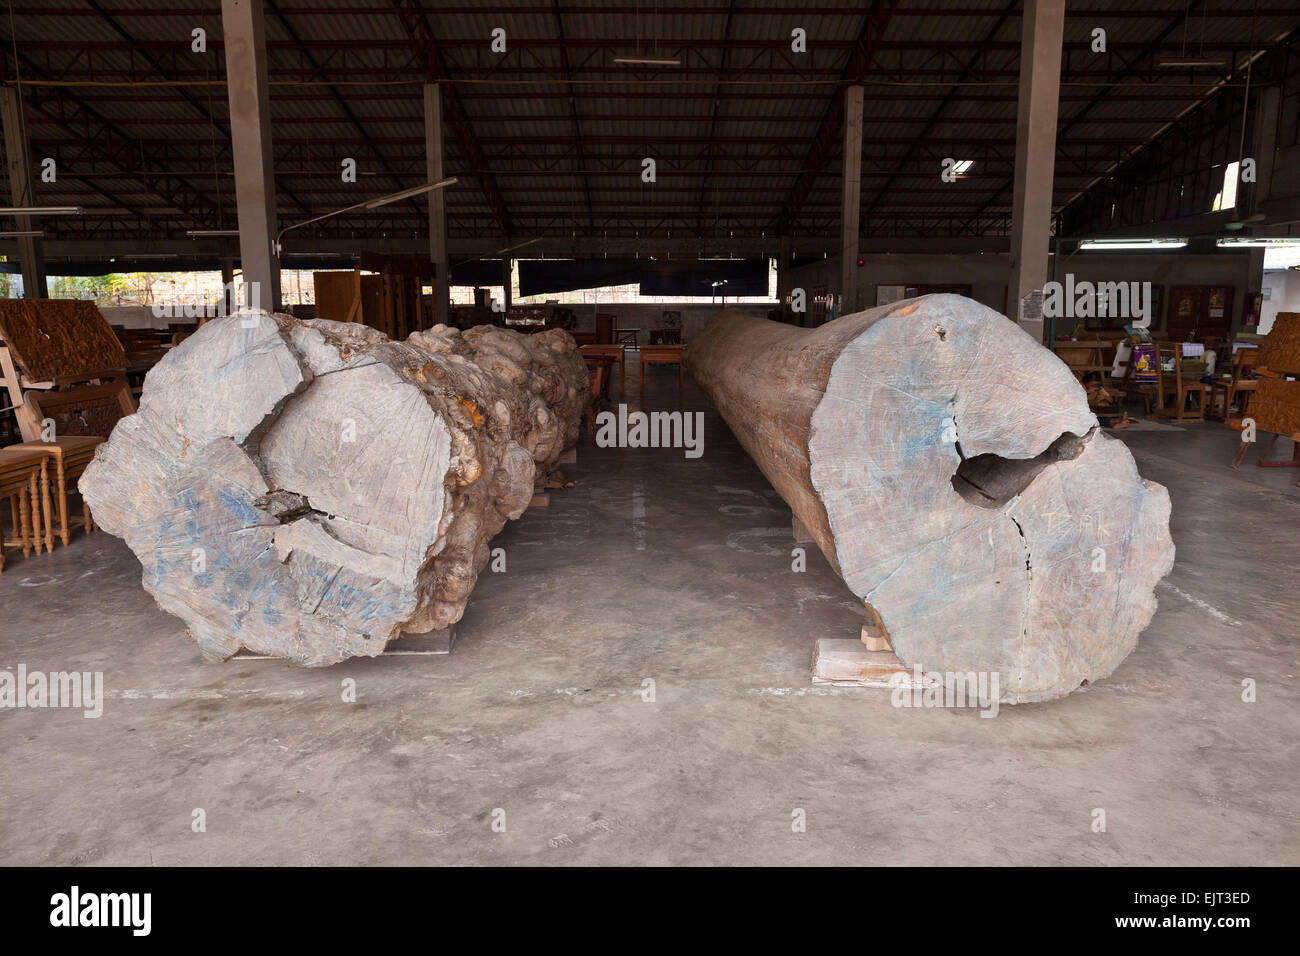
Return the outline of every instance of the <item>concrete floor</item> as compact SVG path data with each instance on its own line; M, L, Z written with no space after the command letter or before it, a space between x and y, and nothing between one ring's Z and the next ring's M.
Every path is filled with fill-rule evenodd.
M893 709L887 691L809 686L810 654L816 637L855 637L862 613L815 548L805 574L790 572L790 513L690 383L683 404L707 411L704 457L687 461L680 451L598 449L585 434L575 472L580 484L509 526L495 543L507 550L507 572L482 577L449 657L386 657L308 671L267 660L204 664L186 631L141 589L139 564L122 543L102 533L35 559L14 558L0 578L0 669L104 671L107 701L100 720L63 710L0 711L0 864L1300 864L1297 661L1300 471L1228 467L1239 435L1215 423L1123 433L1144 475L1171 489L1177 564L1159 590L1160 608L1134 654L1108 679L1055 703L1006 707L991 721L974 710ZM674 369L655 368L645 408L678 407ZM1258 702L1242 703L1241 681L1257 680ZM342 702L343 679L356 679L358 703ZM1094 807L1106 810L1106 833L1092 832ZM806 811L806 833L791 832L794 809ZM206 832L191 831L194 809L206 811ZM655 681L655 703L642 701L644 679ZM492 830L494 809L505 810L505 833Z

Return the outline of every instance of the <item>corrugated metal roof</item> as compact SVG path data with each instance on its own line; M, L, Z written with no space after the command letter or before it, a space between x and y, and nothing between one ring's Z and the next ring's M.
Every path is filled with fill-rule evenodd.
M423 82L449 79L443 86L446 166L463 181L446 195L455 221L477 224L496 215L481 184L490 179L503 197L516 233L585 225L589 200L598 220L624 223L743 223L747 230L776 230L787 207L797 216L786 228L820 228L837 210L841 144L837 103L845 80L865 80L863 207L877 216L912 207L959 215L1008 205L1004 182L1014 148L1021 19L1018 2L962 0L960 14L942 0L901 0L878 36L855 1L820 0L812 13L791 0L783 11L759 0L648 4L595 0L549 5L533 0L418 4L437 50L427 57L403 25L398 5L372 0L277 0L265 11L276 161L284 215L325 210L379 184L415 185L424 175ZM32 144L59 157L63 178L40 187L43 197L75 196L89 206L111 208L106 192L145 211L175 208L174 194L192 200L192 215L210 215L215 202L233 217L225 87L199 85L224 75L219 5L213 0L167 0L167 12L149 12L142 0L113 0L106 17L75 0L15 0L14 26L21 80L76 85L25 87L24 100ZM1187 19L1184 0L1088 0L1088 15L1067 10L1058 158L1058 191L1078 189L1207 95L1217 74L1156 69L1157 56L1221 55L1234 61L1298 28L1300 15L1263 0L1261 17L1202 7ZM939 189L936 157L976 158L979 176ZM617 66L615 55L681 56L680 68ZM393 228L420 228L417 203L391 207ZM336 179L341 158L356 157L363 176L355 186ZM641 160L648 155L659 163L655 186L641 183ZM208 30L208 53L190 52L190 30ZM807 53L790 51L791 30L806 30ZM1106 29L1108 53L1092 53L1093 29ZM489 49L495 28L505 29L507 53ZM863 42L873 50L868 65L860 59Z

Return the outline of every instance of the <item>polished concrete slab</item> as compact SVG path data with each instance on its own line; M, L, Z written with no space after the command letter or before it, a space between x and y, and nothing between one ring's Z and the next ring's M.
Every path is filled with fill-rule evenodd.
M1178 563L1159 590L1160 608L1133 655L1108 679L1057 702L1002 708L994 720L973 709L895 709L886 690L811 685L809 664L816 639L857 636L864 615L815 548L803 573L791 571L791 515L691 383L679 402L675 369L656 367L642 400L634 367L624 398L631 408L703 410L705 453L689 460L680 449L601 449L584 433L577 464L563 467L579 481L504 530L505 572L483 574L449 656L391 656L311 671L259 659L205 664L179 621L160 611L139 585L139 564L122 543L101 533L37 558L14 557L0 578L0 669L103 671L106 701L97 720L72 710L0 710L0 862L48 864L1110 864L1300 864L1300 766L1297 632L1300 606L1300 470L1228 467L1239 435L1215 423L1122 432L1144 475L1170 488ZM1245 679L1257 686L1256 702L1242 701Z

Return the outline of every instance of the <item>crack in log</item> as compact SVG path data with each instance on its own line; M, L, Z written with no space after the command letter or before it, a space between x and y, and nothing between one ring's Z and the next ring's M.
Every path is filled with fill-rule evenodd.
M1025 554L1026 579L1024 599L1022 604L1021 625L1021 642L1017 665L1017 684L1023 684L1024 674L1024 660L1029 624L1029 609L1032 592L1032 585L1033 575L1031 561L1031 554L1028 540L1019 521L1008 510L1007 515L1016 527L1021 539Z
M287 524L309 515L315 515L325 518L333 517L312 507L306 496L291 491L276 489L254 499L252 503L253 507L266 512L283 524Z

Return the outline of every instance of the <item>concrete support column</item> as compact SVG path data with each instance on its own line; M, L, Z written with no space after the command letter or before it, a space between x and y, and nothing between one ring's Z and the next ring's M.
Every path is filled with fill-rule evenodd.
M35 205L30 176L32 162L17 89L5 86L0 91L0 110L2 114L6 164L10 189L11 204L15 206ZM39 238L25 237L16 239L20 257L25 299L48 298L48 289L44 266L42 243ZM31 231L37 228L29 216L13 217L12 230L17 231ZM10 228L5 222L0 228Z
M228 315L237 310L238 304L233 285L234 277L233 258L224 257L220 260L221 274L221 279L223 286L222 300L224 313Z
M224 38L242 270L248 300L266 309L278 309L280 302L280 267L278 253L272 246L278 231L269 110L268 75L262 0L222 0L222 22Z
M779 240L779 244L777 260L777 296L780 301L789 293L790 282L789 273L792 257L792 239L788 236L782 236Z
M510 310L512 303L512 265L513 261L507 254L502 257L502 269L503 301L505 310ZM509 239L503 240L503 248L508 248L510 245Z
M1049 246L1053 206L1052 199L1065 0L1025 0L1022 30L1011 246L1011 272L1008 307L1014 320L1039 341L1043 341L1042 290L1047 281Z
M429 192L430 254L435 269L434 296L436 323L450 322L449 261L447 246L446 204L445 189ZM424 87L424 113L427 173L429 182L441 181L444 177L442 111L440 85L427 83Z
M841 273L840 287L842 299L841 314L849 314L858 311L858 272L857 261L859 249L863 115L863 86L849 86L845 91L840 253Z
M1249 209L1242 203L1237 203L1243 219L1260 211L1261 204L1271 198L1277 142L1277 136L1280 124L1280 89L1274 86L1260 88L1257 93L1256 124L1253 147L1250 143L1245 144L1246 152L1242 158L1251 157L1256 160L1255 182L1249 191ZM1239 181L1238 193L1239 197L1243 190Z

